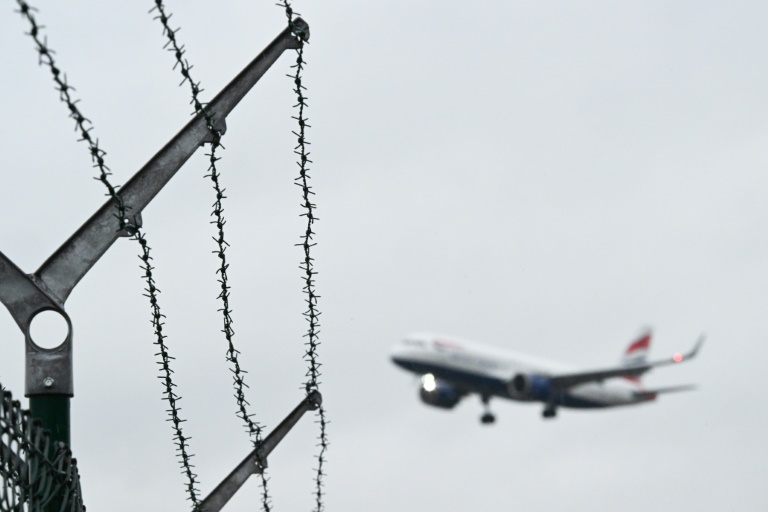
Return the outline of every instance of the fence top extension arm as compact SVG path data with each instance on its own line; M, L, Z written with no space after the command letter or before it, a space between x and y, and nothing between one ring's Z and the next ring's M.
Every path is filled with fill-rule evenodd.
M290 430L299 420L305 412L318 409L322 402L322 396L317 390L313 390L305 398L219 485L198 505L194 512L219 512L242 486L251 475L262 473L267 466L267 458L274 449Z
M64 310L64 303L76 285L115 241L118 237L131 235L125 230L121 231L114 201L110 199L46 260L36 273L27 275L0 251L0 300L7 308L25 336L27 357L26 395L55 394L73 396L72 361L72 328L70 319ZM128 222L140 227L140 213L170 179L203 143L211 141L211 136L204 113L199 113L120 189L118 193L126 208ZM299 48L309 37L309 26L298 17L292 25L284 30L205 107L212 119L213 127L221 133L225 130L225 118L235 107L285 50ZM68 335L61 345L52 349L44 349L34 344L30 336L30 326L34 315L46 310L52 310L64 317L68 326Z

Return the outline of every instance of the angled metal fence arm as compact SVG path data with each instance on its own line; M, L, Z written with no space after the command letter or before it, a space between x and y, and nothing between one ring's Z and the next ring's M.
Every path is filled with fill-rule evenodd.
M76 285L119 236L129 234L120 231L120 222L116 215L114 201L110 199L47 260L36 273L54 295L63 303ZM199 113L120 189L118 194L124 202L129 217L133 216L135 225L140 225L139 214L162 188L202 144L212 139L203 113ZM308 24L298 18L294 24L298 29L287 28L216 96L206 107L213 119L214 128L222 134L225 130L225 118L265 73L285 50L299 48L302 43L293 32L297 29L309 35Z
M219 512L236 493L251 475L262 473L267 465L267 458L274 449L303 415L306 412L318 409L322 402L322 395L317 391L312 391L229 475L201 502L195 512Z

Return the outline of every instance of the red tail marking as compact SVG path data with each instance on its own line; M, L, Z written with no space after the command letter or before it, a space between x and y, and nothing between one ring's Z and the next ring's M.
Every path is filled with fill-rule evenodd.
M628 348L626 352L628 354L640 349L649 349L651 334L646 334L631 344Z

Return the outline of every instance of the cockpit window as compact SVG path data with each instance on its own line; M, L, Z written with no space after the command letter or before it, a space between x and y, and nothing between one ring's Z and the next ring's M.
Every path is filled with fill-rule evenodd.
M426 347L426 343L424 340L416 339L405 339L404 342L405 345L417 347Z

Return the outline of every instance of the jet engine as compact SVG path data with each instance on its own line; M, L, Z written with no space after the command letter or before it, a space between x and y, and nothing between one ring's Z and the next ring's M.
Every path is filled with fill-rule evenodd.
M422 385L420 391L420 397L423 402L430 405L441 408L450 409L454 407L462 397L462 393L454 386L448 382L436 378L430 374L422 376Z
M543 401L547 400L551 394L551 383L548 377L540 375L519 373L508 383L508 390L511 397L522 400Z

